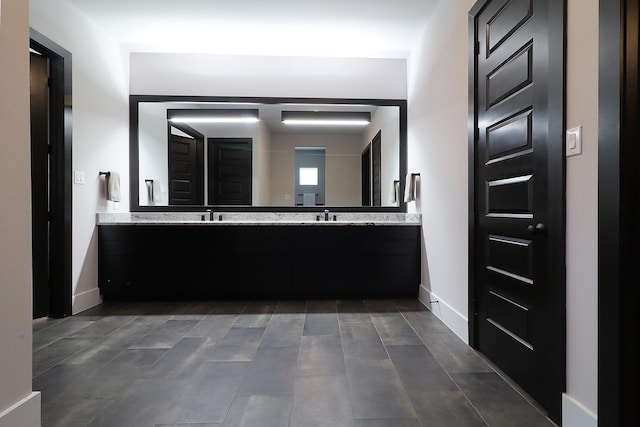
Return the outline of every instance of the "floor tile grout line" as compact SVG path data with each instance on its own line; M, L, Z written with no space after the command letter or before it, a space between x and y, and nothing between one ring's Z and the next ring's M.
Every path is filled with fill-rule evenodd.
M41 372L36 375L32 376L32 381L41 375L57 366L62 364L69 359L75 356L79 353L86 350L86 347L71 354L60 361ZM100 341L104 339L110 335L123 328L131 323L140 316L136 316L128 322L116 329L103 336L93 340L89 346L95 344ZM107 364L116 357L110 359L106 362L101 365L101 367ZM40 351L48 346L38 350ZM122 353L121 351L118 355Z
M376 331L393 369L395 373L403 387L403 388L409 397L409 402L413 410L416 415L418 422L420 426L425 427L411 399L409 394L401 380L400 376L394 363L388 351L387 346L384 341L380 335L378 328L373 320L373 317L367 308L368 313L370 317L372 323ZM402 316L403 320L411 327L409 323L404 317L393 301L391 301L396 309ZM426 345L422 344L426 349ZM416 333L416 336L420 337Z
M467 395L460 387L451 375L451 373L446 369L444 367L438 358L432 355L437 364L452 382L478 416L486 426L491 427L488 422L481 413L476 407ZM405 320L416 334L427 350L431 353L429 350L427 345L420 334L417 331L411 323L406 317L404 313L401 313ZM427 308L428 311L432 311L430 310Z
M414 334L419 338L420 345L424 347L430 352L428 345L430 332L435 332L433 338L437 343L441 339L446 340L441 343L454 355L459 354L454 350L458 348L453 342L449 343L446 341L447 335L439 335L437 330L430 328L430 323L431 318L427 316L411 316L411 313L418 312L407 305L407 310L401 308L402 303L391 300L384 300L390 302L396 311L393 313L399 313L404 322L409 325ZM391 364L394 374L400 379L400 383L404 391L411 396L401 379L396 366L393 361L389 352L389 346L393 346L392 341L387 345L380 335L381 327L385 327L383 323L377 325L374 321L374 317L381 313L384 315L385 307L384 305L378 307L365 305L366 314L362 320L367 319L368 324L373 325L377 338L383 346L386 355ZM145 317L148 313L135 315L123 314L132 317L127 322L108 332L107 334L101 335L94 340L90 336L87 340L89 344L83 345L83 349L71 354L44 371L33 377L35 379L56 366L64 365L69 358L75 357L78 353L91 348L95 343L103 340L107 340L118 332L135 322ZM346 328L349 322L341 319L336 299L336 310L332 311L328 307L326 312L336 316L340 342L340 346L343 356L343 360L345 367L344 376L349 396L351 411L351 418L355 424L356 420L355 416L351 390L351 385L346 370L347 360L345 354L345 339ZM444 352L440 358L433 357L439 367L440 367L462 395L466 401L476 414L484 425L489 426L490 424L471 401L468 395L461 389L457 382L453 379L452 375L463 372L455 369L450 372L446 369L441 361L446 354ZM546 415L528 399L510 382L488 361L479 353L475 349L471 349L476 354L487 364L489 369L486 373L492 373L496 374L504 381L519 395L523 398L526 404L533 407L550 422ZM304 334L304 327L306 326L308 314L324 313L325 311L321 310L311 313L308 312L309 304L309 300L305 300L304 313L302 317L302 329L298 337L298 352L296 361L299 361L301 345ZM248 371L243 373L243 377L234 388L229 405L226 409L222 423L226 422L233 403L239 396L238 394L241 388L242 383L246 378ZM215 304L204 317L197 322L187 331L180 334L182 340L211 315L221 315L226 313L212 313L219 304ZM92 415L90 422L102 417L111 408L117 403L119 398L108 398L108 405L96 414L92 412L87 412ZM73 396L69 397L69 394L74 395L73 390L70 389L63 392L58 398L47 403L47 406L52 407L58 404L59 400L64 404L69 404L68 399L73 400ZM273 324L274 315L280 301L276 301L274 308L270 313L270 316L258 343L257 350L263 344L267 329ZM255 313L246 313L251 303L247 303L242 313L234 313L235 319L226 326L223 337L227 335L239 318L245 315L250 315ZM111 316L111 312L102 316L93 322L73 332L67 333L57 340L55 342L68 337L72 334L91 326L104 319ZM287 425L291 425L294 406L295 393L286 396L291 396L291 404L289 408L289 415ZM411 397L409 403L415 412L417 424L424 427L424 423L418 414ZM168 313L169 318L157 325L150 331L145 331L147 336L151 333L164 325L168 320L172 320L171 315ZM104 366L123 353L127 348L122 349L116 348L120 353L105 362L100 362L98 366ZM342 375L334 375L327 374L323 375L313 375L317 377L342 377ZM135 378L135 382L143 382L150 378ZM355 310L348 310L345 314L354 314L360 312ZM162 360L170 350L168 348L158 360ZM461 347L459 352L463 356L468 355ZM135 391L135 389L128 389L127 395ZM171 311L180 310L171 305ZM253 363L255 359L255 353L254 355L249 363ZM140 333L146 327L142 324ZM162 316L162 314L149 314L155 316ZM434 321L442 322L436 317ZM64 322L58 322L57 325L61 325ZM155 366L157 361L149 366ZM358 300L363 304L365 300ZM424 322L425 329L421 326ZM348 315L346 319L352 319ZM61 401L64 397L67 401ZM383 312L379 311L382 306ZM476 370L469 372L473 374ZM418 333L419 329L423 333ZM77 397L82 400L82 396ZM51 327L55 327L56 325L51 325ZM161 308L156 309L161 311ZM354 317L354 320L359 318ZM55 416L52 420L55 420Z
M512 389L525 400L525 402L534 408L539 413L554 425L555 425L541 409L539 408L537 403L530 397L525 396L519 389L512 384L512 380L507 377L503 372L497 369L495 365L475 349L469 346L465 343L474 353L484 361L491 370L491 372L496 374ZM486 424L489 426L489 424L482 415L464 391L459 386L459 385L451 375L457 372L450 372L444 368L439 360L434 357L434 359L441 367L446 374L460 391L482 420ZM422 337L415 329L411 323L402 311L402 315L405 320L414 331L418 337L424 344L428 348ZM425 305L425 308L435 316L431 310ZM423 305L422 301L418 301ZM456 334L455 336L460 339Z
M354 427L356 423L355 413L353 406L353 398L351 385L348 374L347 369L347 361L344 350L343 328L342 327L340 320L339 312L337 312L336 312L338 327L343 358L345 369L345 374L344 374L347 385L347 389L349 394L351 411ZM335 310L337 311L337 306Z

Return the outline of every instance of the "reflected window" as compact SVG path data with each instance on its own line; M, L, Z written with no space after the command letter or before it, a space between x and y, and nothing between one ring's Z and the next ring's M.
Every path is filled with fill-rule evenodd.
M318 168L303 168L305 167L299 169L299 181L300 185L318 186Z

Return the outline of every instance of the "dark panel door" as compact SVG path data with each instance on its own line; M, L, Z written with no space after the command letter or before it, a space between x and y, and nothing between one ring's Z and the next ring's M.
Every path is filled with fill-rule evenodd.
M361 172L362 176L361 180L362 206L371 206L371 190L372 186L371 171L371 147L370 143L362 154L362 161Z
M49 62L47 58L31 52L30 57L31 146L32 211L33 301L33 318L45 317L49 315L50 303L50 258L49 253L50 241L49 200L50 166L49 143Z
M208 180L208 204L229 205L252 205L252 139L233 138L228 139L208 138L208 163L209 167Z
M169 167L168 177L169 183L169 205L200 205L204 203L204 194L202 189L202 185L204 173L203 169L202 142L193 137L188 137L170 134L169 143L169 153L168 157Z
M379 131L371 142L372 152L372 192L373 206L381 206L381 165L382 161L381 156L381 132Z
M555 258L551 254L563 253L564 232L563 217L564 208L562 166L551 172L549 165L554 162L562 164L562 120L554 122L550 115L563 116L562 98L559 104L549 95L559 78L561 89L563 74L552 74L549 63L555 60L553 43L562 46L562 41L549 39L549 10L547 1L519 0L495 0L486 2L476 16L476 70L474 85L476 89L475 206L475 308L476 346L547 409L556 421L560 414L561 394L564 390L564 255Z

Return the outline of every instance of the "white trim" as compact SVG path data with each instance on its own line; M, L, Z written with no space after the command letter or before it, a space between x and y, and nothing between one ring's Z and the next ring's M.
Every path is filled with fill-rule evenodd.
M562 425L565 427L598 427L597 415L592 412L570 396L563 392L562 399Z
M77 314L83 311L98 305L102 303L102 299L100 295L100 291L99 288L95 288L88 291L83 292L74 296L73 301L73 306L72 311L73 315Z
M18 426L23 427L41 427L41 392L32 392L30 395L0 413L0 427L14 427Z
M419 289L419 300L457 335L467 344L469 344L468 323L468 318L458 312L437 296L421 285ZM432 303L431 301L438 301Z

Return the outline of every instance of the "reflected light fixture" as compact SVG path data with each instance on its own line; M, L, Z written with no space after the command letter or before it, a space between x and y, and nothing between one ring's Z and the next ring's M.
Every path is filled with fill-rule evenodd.
M288 125L314 125L337 126L368 126L371 122L371 114L368 112L335 112L325 111L321 112L311 111L282 111L281 116L282 123Z
M218 123L222 124L241 123L255 123L259 121L259 109L178 109L167 110L167 119L173 123Z

